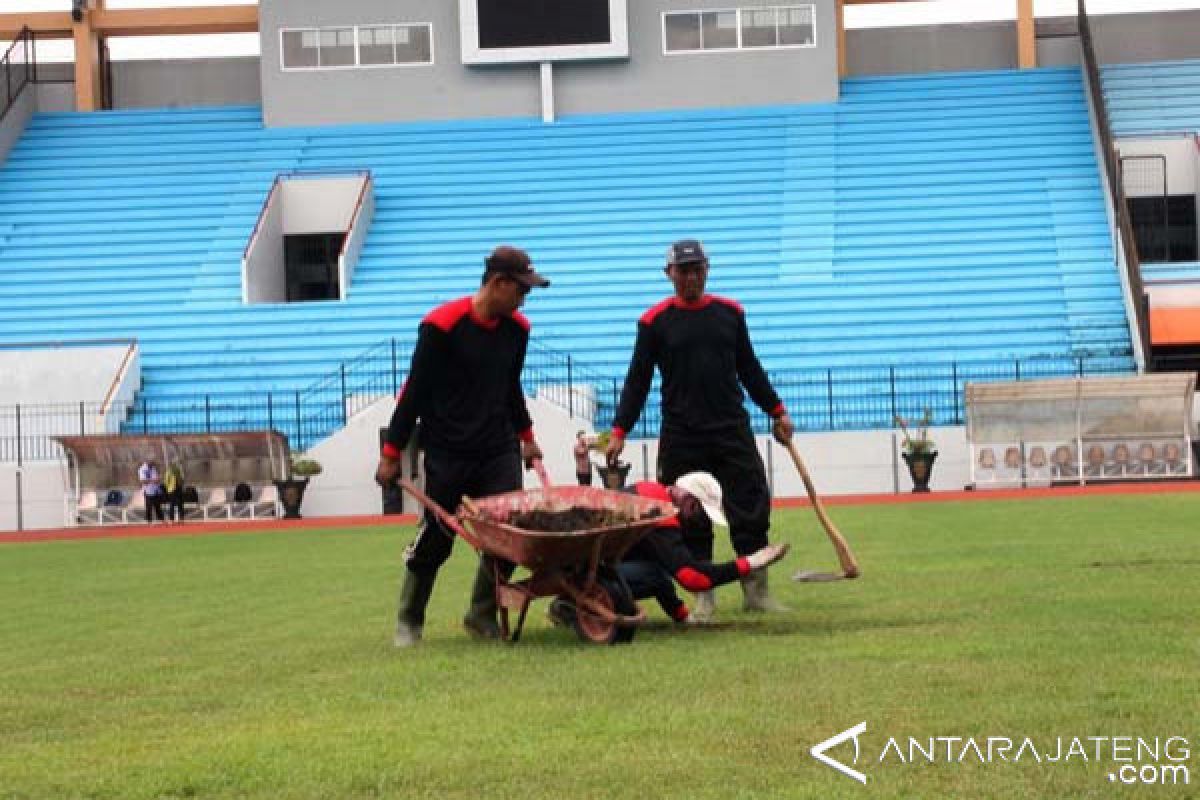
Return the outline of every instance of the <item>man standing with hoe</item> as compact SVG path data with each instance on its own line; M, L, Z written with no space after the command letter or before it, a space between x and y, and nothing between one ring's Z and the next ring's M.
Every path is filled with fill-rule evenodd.
M407 381L400 392L375 477L381 485L392 485L399 475L401 460L416 424L420 420L427 494L442 508L456 508L462 495L485 496L522 488L522 458L527 465L543 455L535 440L520 381L531 325L518 309L532 288L549 286L549 281L534 271L528 254L514 247L500 245L485 261L485 271L478 292L435 308L421 323ZM437 571L450 555L454 536L426 509L415 541L405 549L406 570L400 594L394 643L398 647L412 646L420 640ZM509 574L512 564L497 564L483 557L476 577L469 609L462 622L470 634L483 638L499 638L494 569Z
M738 556L748 556L767 545L770 511L770 496L765 469L744 406L743 388L763 411L774 419L773 434L781 441L791 440L794 426L752 348L743 309L734 301L704 293L709 263L700 241L685 239L672 244L668 251L665 271L676 293L645 312L638 323L636 342L605 455L611 464L623 450L626 432L632 429L643 409L656 366L662 377L662 424L659 449L659 481L670 485L687 472L702 471L715 475L723 490L733 547ZM787 610L769 595L766 570L756 570L741 578L747 611L780 611ZM696 618L711 617L714 601L711 591L697 594Z

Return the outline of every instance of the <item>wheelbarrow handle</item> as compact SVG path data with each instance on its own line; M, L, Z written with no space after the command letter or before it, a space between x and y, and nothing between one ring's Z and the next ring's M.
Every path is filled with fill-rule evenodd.
M432 513L452 532L466 541L477 550L481 550L481 543L462 525L457 517L443 508L408 479L404 478L399 481L399 485L406 491L421 505Z
M544 459L539 457L532 460L532 466L540 481L543 488L549 489L553 486L544 463Z

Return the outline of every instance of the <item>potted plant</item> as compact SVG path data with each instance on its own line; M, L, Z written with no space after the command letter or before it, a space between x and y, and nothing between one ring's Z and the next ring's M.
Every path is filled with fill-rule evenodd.
M613 464L604 463L597 466L597 471L600 475L603 486L608 489L618 490L624 487L632 465L628 462L617 461ZM589 446L603 456L610 441L610 432L604 431L597 435Z
M913 484L913 493L929 492L929 482L933 464L938 454L935 443L928 437L928 429L932 421L932 411L927 408L921 418L914 423L897 415L893 417L903 433L902 455L907 465ZM909 427L910 423L916 425L916 435L912 434Z
M301 518L300 509L305 491L310 477L320 474L323 469L320 463L312 459L292 456L288 463L287 476L284 480L275 482L284 512L283 519L296 519Z

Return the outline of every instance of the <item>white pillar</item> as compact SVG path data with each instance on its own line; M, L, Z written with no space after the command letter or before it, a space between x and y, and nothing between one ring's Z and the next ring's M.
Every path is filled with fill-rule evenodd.
M553 68L551 62L541 62L540 67L542 112L542 119L544 123L551 123L555 121L553 81Z

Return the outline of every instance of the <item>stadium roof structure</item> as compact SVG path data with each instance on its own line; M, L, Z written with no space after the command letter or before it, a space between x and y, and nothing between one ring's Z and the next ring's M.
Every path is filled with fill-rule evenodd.
M248 5L200 6L168 8L105 8L105 0L76 0L76 11L0 13L0 40L15 39L24 28L29 28L39 38L74 39L76 56L74 77L77 111L95 111L101 106L102 78L100 73L99 46L104 37L257 32L259 28L258 6ZM1016 0L1017 63L1022 68L1037 67L1033 0ZM847 70L844 6L917 1L913 0L835 0L839 74L845 77Z

